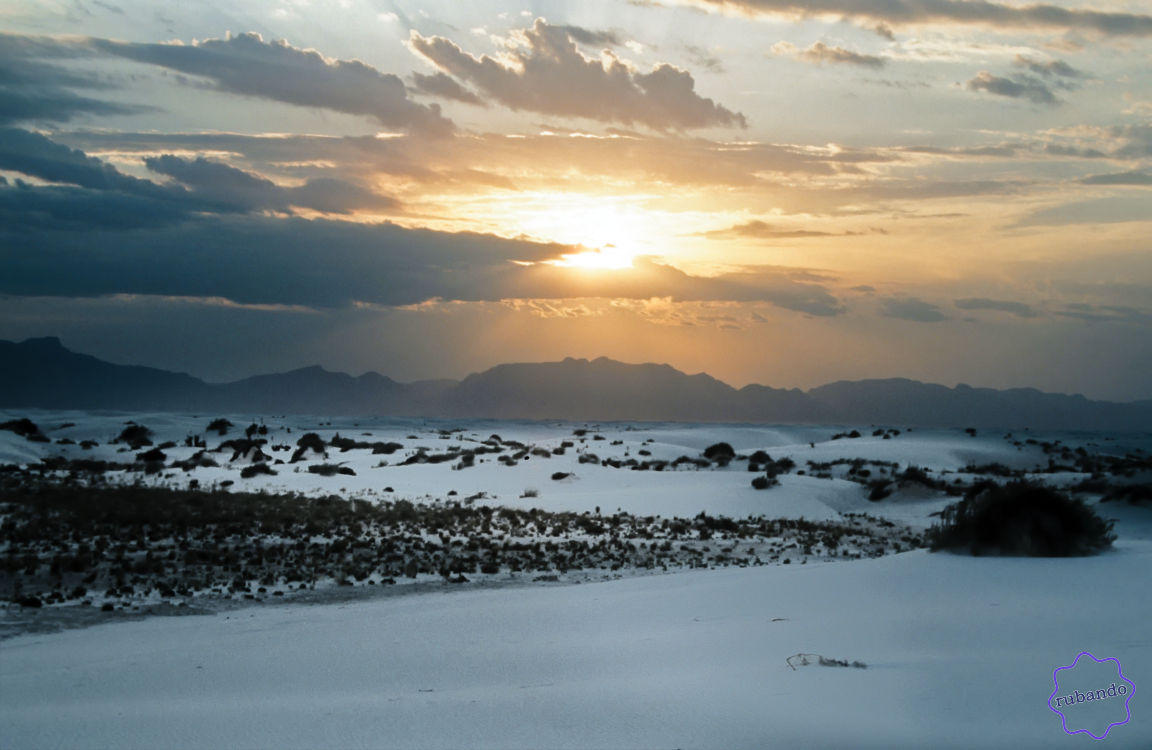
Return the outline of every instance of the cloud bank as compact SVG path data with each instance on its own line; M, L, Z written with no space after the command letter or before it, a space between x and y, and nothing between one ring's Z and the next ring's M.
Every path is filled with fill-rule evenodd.
M409 46L445 74L473 86L485 96L509 108L559 116L587 118L600 121L642 125L661 131L715 127L747 127L745 117L697 94L693 77L687 71L662 62L647 73L640 72L606 49L598 60L584 56L570 27L551 26L539 18L530 29L521 30L516 37L519 43L499 58L486 55L477 58L443 36L424 37L413 30Z
M1011 5L983 0L691 0L691 4L711 9L758 15L802 17L823 16L845 18L875 26L882 32L886 27L925 24L979 25L999 29L1045 31L1077 31L1119 36L1152 36L1152 15L1068 8L1046 3Z

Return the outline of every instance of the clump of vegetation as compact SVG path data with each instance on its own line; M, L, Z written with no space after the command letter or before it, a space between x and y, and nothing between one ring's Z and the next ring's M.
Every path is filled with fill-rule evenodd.
M1121 500L1133 505L1152 504L1152 484L1125 484L1110 487L1101 499L1101 502L1119 501Z
M572 475L567 472L554 472L551 476L552 481L559 481L567 478Z
M241 477L246 479L254 477L261 474L276 476L277 472L270 468L267 463L260 462L244 467L241 471Z
M890 482L882 479L870 481L867 485L869 489L868 500L873 502L877 502L889 497L892 493L892 486Z
M756 477L751 482L751 486L758 490L763 490L781 484L775 475L764 474Z
M117 438L112 441L114 443L125 443L133 450L139 450L140 448L153 445L152 435L152 431L144 425L140 425L130 421L127 426L121 432Z
M940 522L929 531L928 540L933 551L944 549L967 549L972 555L993 554L1049 557L1081 556L1096 554L1109 547L1116 538L1110 521L1106 522L1084 503L1055 488L1028 481L1015 481L1005 485L988 482L973 486L963 500L942 511Z
M854 439L863 437L859 431L855 429L851 431L846 433L840 433L834 434L831 438L831 440L838 440L843 438Z
M10 431L32 442L49 442L48 438L42 434L41 430L38 425L27 418L21 418L0 423L0 430Z
M333 464L315 464L308 467L309 473L316 474L327 477L334 476L338 474L356 476L355 471L350 467Z
M848 662L847 660L842 660L827 658L818 654L809 654L799 653L787 658L786 663L794 670L799 666L806 666L812 664L817 664L821 666L850 667L863 669L866 668L866 664L859 661Z
M220 436L224 436L233 425L230 421L224 418L217 418L210 422L207 427L207 431L211 432L215 432Z
M703 456L721 466L726 466L736 455L732 446L725 442L720 442L709 446L704 451Z
M901 473L897 477L901 484L918 484L931 489L938 489L941 483L931 478L926 470L922 468L910 465Z
M303 459L306 453L310 450L316 453L325 454L327 446L324 440L316 433L309 432L305 434L297 440L297 449L293 454L289 463L294 463Z

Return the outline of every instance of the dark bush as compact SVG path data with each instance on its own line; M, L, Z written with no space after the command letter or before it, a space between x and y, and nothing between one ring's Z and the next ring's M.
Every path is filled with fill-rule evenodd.
M112 443L126 443L131 449L136 450L142 447L153 445L151 430L145 426L132 423L129 424Z
M267 463L256 463L245 467L241 471L241 477L246 479L254 477L260 474L271 475L276 476L277 472L271 469Z
M566 472L554 472L551 476L551 480L557 481L562 480L572 475Z
M1101 499L1102 502L1122 500L1134 505L1148 503L1152 503L1152 485L1148 484L1129 484L1127 485L1119 485L1111 487Z
M1106 522L1080 500L1074 499L1061 490L1028 481L1015 481L1002 486L991 483L982 483L973 488L963 500L946 508L941 515L941 521L927 532L931 550L966 548L973 555L990 554L1053 557L1092 555L1110 547L1115 538L1111 522Z
M44 438L38 425L27 418L22 418L17 420L12 420L0 423L0 430L10 431L29 440L37 441L37 438Z
M293 454L289 463L294 463L302 459L309 450L314 452L324 454L327 446L324 440L317 433L307 433L297 440L297 449Z
M233 425L229 420L222 418L217 418L208 424L207 431L212 432L217 432L219 436L224 436Z
M356 476L355 471L350 467L331 464L316 464L308 467L308 472L325 476L333 476L337 474Z
M716 460L725 459L730 460L735 457L735 452L731 445L725 442L720 442L707 447L704 452L704 456L711 460Z
M928 475L927 471L919 467L909 465L898 477L902 483L920 484L926 487L935 489L939 487L939 483Z
M888 497L892 494L891 483L885 480L874 480L867 485L870 489L868 500L875 502L882 500Z
M158 448L155 448L148 451L139 453L136 456L136 460L142 462L164 462L167 458L166 454Z
M751 482L752 487L758 490L763 490L780 484L779 480L774 476L765 474L754 478Z

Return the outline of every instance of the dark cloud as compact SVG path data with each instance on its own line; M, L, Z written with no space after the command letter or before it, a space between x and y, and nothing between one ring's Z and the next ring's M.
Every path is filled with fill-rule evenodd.
M113 167L81 151L59 144L40 134L16 128L0 129L0 168L18 172L50 182L64 183L94 190L109 190L158 199L175 199L183 197L169 189L148 181L123 174Z
M654 181L677 185L746 187L774 187L774 180L787 175L835 176L860 165L894 163L907 158L891 149L842 147L814 148L788 144L719 141L693 137L616 134L611 137L568 137L573 132L551 123L540 128L556 134L539 133L510 138L500 134L474 134L466 138L426 139L405 136L383 139L368 136L336 137L305 135L268 137L233 134L192 133L184 134L76 132L59 135L71 143L93 149L151 153L180 150L236 152L260 171L284 170L277 165L287 162L324 162L325 168L366 181L381 173L403 176L422 183L454 182L509 187L527 180L553 180L570 187L573 175L599 181L609 174L613 180L632 180L649 188ZM946 190L944 186L904 180L909 197ZM955 193L994 191L993 185L952 186Z
M1015 226L1053 226L1079 224L1137 222L1147 222L1149 218L1150 199L1145 193L1071 202L1040 209L1024 217Z
M398 205L392 198L378 195L345 181L328 178L313 179L298 187L282 187L263 177L201 157L191 160L169 155L145 158L145 165L153 172L171 177L186 186L193 196L206 203L218 205L221 210L246 212L267 210L288 211L292 207L308 208L329 213L348 213L360 209L390 210Z
M593 275L544 262L572 250L563 246L476 234L407 229L391 224L368 224L271 216L195 217L162 228L112 221L93 210L76 211L88 201L125 201L121 214L131 217L133 197L71 188L66 191L0 187L0 260L6 272L0 279L0 294L71 297L129 294L227 299L237 303L337 307L359 302L387 306L411 305L436 299L476 301L540 298L600 298L757 301L816 316L838 315L844 310L833 295L818 284L795 281L779 270L751 270L714 277L697 277L651 260L637 259L633 268ZM52 197L59 205L58 216L88 217L57 225L5 200L9 193ZM36 253L25 252L30 237L35 237Z
M1009 29L1087 31L1119 36L1152 36L1152 16L1132 13L1073 9L1042 3L1011 5L983 0L693 0L698 4L719 9L756 14L802 16L826 15L851 19L870 25L908 25L932 23L970 24Z
M84 115L115 115L151 111L150 107L102 101L76 93L74 89L101 90L111 88L111 84L91 73L47 62L46 59L79 57L89 54L83 50L48 39L0 33L0 125L28 122L68 122Z
M821 231L786 229L758 220L754 220L746 223L735 225L729 228L704 232L697 235L712 239L730 239L743 238L766 239L792 239L837 236L833 233Z
M1035 74L1050 78L1066 78L1075 79L1083 77L1083 73L1062 60L1038 61L1023 55L1017 55L1014 61L1014 65L1025 68Z
M1137 186L1152 186L1152 172L1137 170L1123 172L1090 176L1081 180L1081 184L1094 185Z
M32 187L18 180L14 186L0 186L0 226L10 228L14 234L0 233L0 242L6 242L14 253L17 247L38 247L41 236L37 231L51 232L59 230L85 232L102 229L131 229L164 226L184 221L195 214L198 207L191 203L133 193L84 189L70 186ZM61 270L44 267L43 274L54 274Z
M487 104L474 93L464 87L451 77L441 72L433 74L424 74L416 72L412 74L413 90L419 93L444 99L453 100L479 106L487 106Z
M951 147L917 146L903 147L901 151L909 153L927 154L954 157L998 157L1009 158L1017 156L1018 152L1022 148L1022 144L1002 144L993 146Z
M608 51L599 60L583 56L567 28L551 26L539 18L531 28L520 32L524 46L508 52L515 62L485 56L477 58L444 37L424 37L413 30L410 41L411 48L449 75L469 83L485 95L514 110L525 110L550 115L580 117L603 121L644 125L659 130L676 130L720 126L746 127L745 117L698 95L690 73L663 62L648 73L638 72Z
M847 64L875 68L882 68L886 62L885 58L860 53L840 47L830 47L821 42L816 42L809 47L796 53L795 58L814 63Z
M297 187L282 187L265 178L224 164L201 158L190 160L170 155L145 158L145 164L154 172L173 178L174 183L162 184L124 174L107 163L33 132L12 128L0 130L0 168L46 181L85 189L35 188L4 192L6 210L24 209L41 218L102 226L151 226L180 220L195 212L231 213L269 210L288 211L294 206L329 213L344 213L364 209L388 210L396 207L396 201L342 180L314 178ZM92 220L102 211L107 213L100 221ZM69 216L69 205L75 205L75 216Z
M406 86L397 75L382 72L358 60L329 60L314 50L297 48L284 41L265 42L258 33L247 33L225 39L210 39L189 44L145 44L96 39L86 40L90 47L103 53L208 79L221 91L283 102L300 106L323 108L355 115L372 117L384 126L421 134L446 135L454 129L453 123L442 116L437 105L423 105L408 99Z
M882 314L888 317L917 322L937 322L948 320L947 316L943 314L938 306L914 297L903 297L899 298L886 298L881 303Z
M1091 323L1125 323L1144 324L1152 322L1152 314L1129 306L1115 305L1099 305L1080 303L1067 303L1056 314L1062 317L1072 318Z
M1111 128L1109 132L1112 137L1118 140L1120 144L1113 156L1124 158L1141 158L1152 156L1152 124L1147 125L1130 125Z
M588 45L598 45L617 46L621 44L622 40L616 32L601 30L591 30L572 25L558 25L552 27L571 38L575 42Z
M1032 318L1037 316L1037 312L1030 306L1021 302L999 300L984 298L967 298L954 300L955 307L965 310L985 310L1009 313L1022 318Z
M1048 155L1054 156L1080 158L1097 159L1107 158L1107 154L1095 148L1086 148L1048 143L1043 148L1043 152Z
M1045 83L1035 78L1023 77L1016 79L996 76L987 71L982 71L966 83L968 89L974 91L982 91L996 95L1010 98L1025 99L1038 104L1055 105L1061 102Z
M684 44L684 50L692 64L701 69L706 70L711 73L720 74L727 72L720 57L712 54L705 48L690 44Z

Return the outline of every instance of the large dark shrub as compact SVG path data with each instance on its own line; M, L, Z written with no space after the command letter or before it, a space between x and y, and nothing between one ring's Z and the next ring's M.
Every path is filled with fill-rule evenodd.
M722 459L721 458L730 460L735 457L735 452L732 446L725 442L721 442L708 446L703 453L705 457L712 460Z
M131 449L136 450L153 444L151 430L145 426L133 423L129 423L112 443L126 443Z
M780 484L779 480L773 475L765 474L760 476L755 477L751 482L752 487L759 490L767 489Z
M224 418L217 418L210 422L207 427L207 431L217 432L219 436L224 436L233 425L233 423Z
M43 435L38 425L27 418L23 418L16 420L12 420L0 423L0 430L10 431L27 439L34 442L45 442L49 439Z
M1092 555L1109 547L1114 539L1111 522L1106 522L1080 500L1074 499L1061 490L1028 481L1015 481L1003 486L991 483L982 483L974 487L963 500L946 508L942 513L940 522L927 532L931 550L965 548L973 555L990 554L1054 557Z

